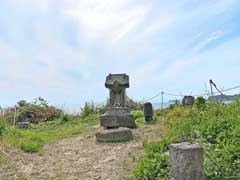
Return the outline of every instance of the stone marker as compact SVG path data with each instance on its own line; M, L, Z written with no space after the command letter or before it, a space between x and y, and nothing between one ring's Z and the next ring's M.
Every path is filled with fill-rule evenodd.
M145 121L151 121L152 120L153 112L153 108L151 103L148 102L144 104L144 111Z
M30 128L31 124L30 122L18 122L17 125L17 127L21 129L25 129Z
M203 180L203 148L198 144L191 144L186 142L182 142L184 143L172 144L170 146L170 153L171 167L173 175L174 180Z
M110 107L106 109L105 113L104 114L100 116L100 122L101 126L103 126L105 130L96 134L96 137L97 141L109 142L120 141L126 141L130 139L132 139L132 132L129 128L135 128L136 126L133 116L130 112L129 108L126 107L126 88L129 88L129 76L125 74L109 74L106 79L105 86L105 87L109 89L110 99ZM127 127L127 129L119 129L117 129L121 127Z
M183 106L193 106L195 99L193 96L184 96L183 101L182 102Z

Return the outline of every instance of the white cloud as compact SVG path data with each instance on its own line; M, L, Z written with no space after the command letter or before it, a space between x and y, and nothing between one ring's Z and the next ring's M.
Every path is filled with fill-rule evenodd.
M230 9L237 0L221 0L199 1L195 4L185 1L176 1L170 4L165 1L149 0L45 0L9 0L11 12L15 13L9 19L6 13L3 32L9 36L4 38L5 42L0 43L0 74L9 77L7 81L1 79L1 87L14 90L13 86L20 82L22 86L32 85L34 91L42 91L47 92L53 89L64 95L67 91L72 92L72 99L79 95L79 90L84 95L81 100L100 98L105 91L103 86L105 75L109 72L127 72L130 76L132 82L131 87L137 94L144 93L150 89L169 85L168 79L176 82L179 76L184 76L186 70L199 61L198 51L225 35L228 29L220 26L218 31L210 22L221 24L219 17L223 17L222 13ZM190 4L191 8L185 11L185 4ZM234 54L229 52L229 56L240 57ZM102 86L102 91L95 91ZM164 69L166 63L170 65ZM145 82L149 85L146 89ZM197 38L192 36L199 34ZM59 95L58 100L63 97ZM15 94L19 94L16 89ZM161 81L161 84L155 83Z
M8 0L8 4L9 2L13 8L14 7L19 10L26 10L24 11L28 13L30 12L34 12L34 13L36 12L45 14L43 13L45 13L49 10L50 6L50 4L54 1L52 0Z
M169 66L167 68L160 76L159 80L161 81L164 80L169 80L179 76L180 74L184 72L184 70L191 66L199 61L196 57L192 57L191 59L183 60L178 60L174 62Z
M96 39L100 39L109 42L115 42L122 38L129 32L140 25L145 18L151 7L151 3L142 3L144 2L139 0L137 4L130 0L70 0L72 1L66 0L64 6L63 13L77 22L80 26L80 30L86 34L90 38Z
M132 72L132 77L131 77L133 84L134 87L138 86L143 85L142 82L147 82L147 81L146 79L150 77L151 76L153 72L160 68L161 64L161 61L158 59L154 59L156 60L151 60L147 61L142 65L135 68L135 71ZM149 81L151 81L152 80L148 80Z
M224 32L222 30L218 30L213 32L212 32L209 36L199 42L198 43L194 48L193 51L196 52L197 52L202 49L208 45L212 42L224 36Z

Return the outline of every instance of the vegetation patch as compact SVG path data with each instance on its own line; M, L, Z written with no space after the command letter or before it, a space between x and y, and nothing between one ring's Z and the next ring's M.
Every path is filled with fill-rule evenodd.
M41 103L35 103L33 104L22 101L18 102L19 106L27 108L28 113L30 107L33 108L31 112L34 114L41 114L41 118L45 118L44 113L51 111L54 109L56 110L58 115L54 116L56 118L46 121L39 121L37 124L36 122L31 124L31 128L27 129L19 129L12 125L12 110L7 114L0 117L0 144L5 145L9 145L20 149L26 152L32 153L37 152L41 150L44 144L71 136L79 134L85 129L83 128L90 126L98 124L99 120L99 115L100 109L95 105L91 105L87 102L79 115L64 114L64 112L54 107L48 107L46 102L41 99ZM45 117L49 117L49 113L47 113ZM25 111L20 111L24 114ZM0 155L0 161L2 156ZM27 118L22 116L21 116L23 118Z
M166 132L163 138L158 142L148 142L144 143L144 154L142 158L138 163L135 169L134 175L136 180L170 180L170 164L168 152L168 145L172 143L187 141L192 142L200 142L204 148L204 180L236 180L240 179L240 132L240 103L237 99L233 104L214 103L206 104L204 100L201 97L192 108L173 106L161 112L154 112L158 115L158 119L161 120Z

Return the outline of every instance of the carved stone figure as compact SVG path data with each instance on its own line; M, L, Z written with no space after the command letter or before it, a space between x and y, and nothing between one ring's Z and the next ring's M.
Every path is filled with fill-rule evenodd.
M125 74L109 74L109 76L107 76L105 86L107 88L110 90L110 103L111 107L125 107L126 105L126 98L125 89L128 88L129 88L129 76Z

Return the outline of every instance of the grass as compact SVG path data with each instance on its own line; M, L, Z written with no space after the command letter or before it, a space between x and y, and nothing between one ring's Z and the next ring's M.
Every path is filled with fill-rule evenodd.
M66 115L58 119L52 121L44 122L37 124L32 124L31 128L27 129L20 129L7 125L4 128L4 132L2 133L1 142L4 145L12 146L20 149L26 152L33 153L40 151L44 145L44 144L68 137L70 136L77 135L83 132L84 128L88 126L97 124L98 120L98 114L93 114L83 118L79 116L72 116Z

